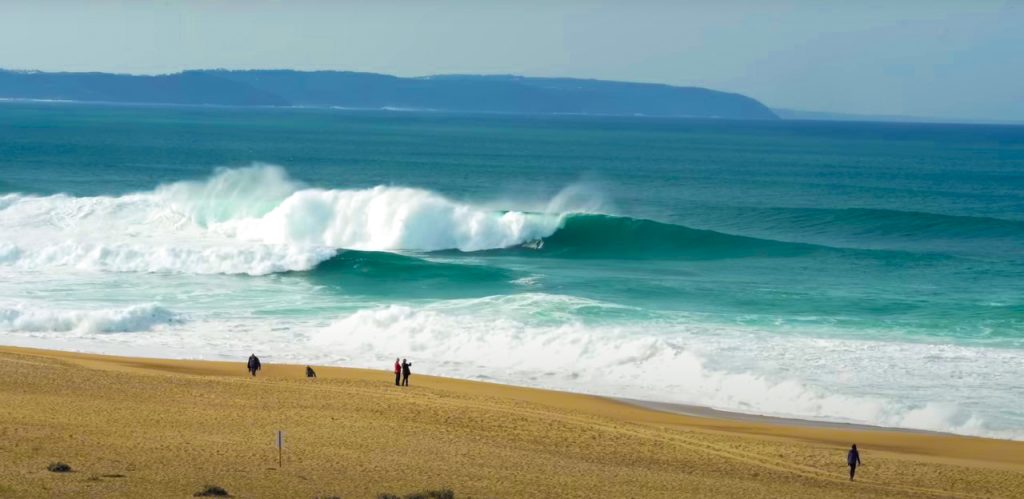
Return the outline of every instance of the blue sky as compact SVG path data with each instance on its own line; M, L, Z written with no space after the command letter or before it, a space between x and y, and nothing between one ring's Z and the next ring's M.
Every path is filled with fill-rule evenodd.
M426 1L267 1L187 0L154 2L97 0L86 2L8 0L0 3L0 67L20 69L162 73L192 68L278 68L358 70L410 76L444 73L490 73L597 78L700 86L743 93L774 107L851 113L908 115L956 119L1024 121L1024 1L862 0L847 2L822 0L702 1Z

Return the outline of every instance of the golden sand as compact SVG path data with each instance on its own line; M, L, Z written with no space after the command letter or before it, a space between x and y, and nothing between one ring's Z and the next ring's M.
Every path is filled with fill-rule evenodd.
M391 372L319 367L317 379L305 379L303 366L268 365L256 379L248 377L243 362L231 363L124 358L0 347L0 497L187 497L207 484L220 485L236 497L322 497L371 498L382 492L403 493L446 487L465 497L1024 497L1024 443L921 433L812 427L684 416L648 410L597 397L416 375L408 388L394 387ZM854 483L848 481L844 453L856 441L864 462ZM284 466L279 467L274 432L285 430ZM47 465L58 460L72 465L72 473L49 473Z

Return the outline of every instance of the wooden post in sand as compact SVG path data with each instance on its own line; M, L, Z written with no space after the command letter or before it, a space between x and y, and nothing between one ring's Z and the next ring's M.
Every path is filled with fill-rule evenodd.
M279 430L277 432L277 437L276 444L279 451L279 470L282 466L283 438L283 431Z

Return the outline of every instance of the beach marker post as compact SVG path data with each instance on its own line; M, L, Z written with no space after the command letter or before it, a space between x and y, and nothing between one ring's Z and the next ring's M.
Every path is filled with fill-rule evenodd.
M283 444L283 431L279 430L277 432L276 445L279 451L279 470L282 466L282 462L283 462L282 458Z

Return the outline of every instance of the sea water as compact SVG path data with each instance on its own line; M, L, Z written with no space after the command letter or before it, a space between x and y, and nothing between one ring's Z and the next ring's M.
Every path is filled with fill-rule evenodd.
M103 106L47 103L0 104L0 344L117 354L239 361L254 352L267 362L356 366L389 370L395 356L412 359L417 372L615 396L703 405L730 411L1021 439L1024 429L1024 127L856 123L711 121L567 116L485 116L329 110Z

